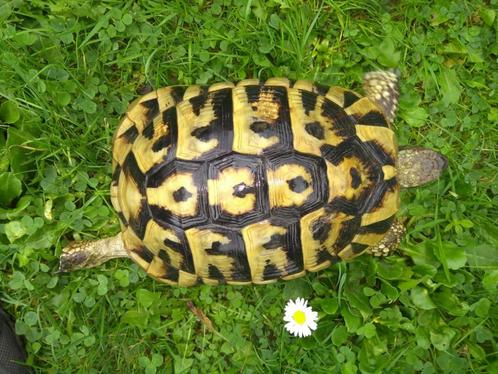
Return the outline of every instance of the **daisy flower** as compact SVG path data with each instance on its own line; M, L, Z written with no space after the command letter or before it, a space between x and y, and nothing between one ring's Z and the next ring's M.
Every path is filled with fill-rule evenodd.
M303 337L310 336L313 330L316 330L318 316L317 312L314 312L311 307L307 305L308 301L298 297L296 300L289 300L286 305L285 310L284 321L287 322L285 326L288 332L295 336Z

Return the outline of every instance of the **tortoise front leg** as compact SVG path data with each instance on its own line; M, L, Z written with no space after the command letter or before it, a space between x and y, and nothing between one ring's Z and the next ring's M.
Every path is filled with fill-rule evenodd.
M406 230L400 219L396 219L391 226L382 240L375 246L370 247L367 251L374 256L381 257L389 256L391 254L395 251L402 239L406 231Z

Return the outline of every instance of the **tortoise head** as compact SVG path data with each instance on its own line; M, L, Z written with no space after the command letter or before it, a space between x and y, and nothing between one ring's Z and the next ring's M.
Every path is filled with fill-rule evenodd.
M439 178L444 170L446 169L448 162L444 156L433 150L419 147L407 147L409 148L404 148L399 151L397 163L398 175L400 185L404 187L416 187L433 181Z

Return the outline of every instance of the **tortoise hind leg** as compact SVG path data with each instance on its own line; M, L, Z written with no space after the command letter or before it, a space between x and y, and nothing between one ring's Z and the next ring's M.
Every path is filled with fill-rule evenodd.
M404 235L406 230L403 224L400 220L396 219L391 226L381 241L376 245L368 248L367 251L374 256L379 257L383 257L388 256L396 250Z
M111 259L121 257L129 257L127 250L125 249L121 234L120 232L118 235L100 240L73 242L64 248L60 257L60 263L58 272L68 272L85 268L89 268L97 266Z

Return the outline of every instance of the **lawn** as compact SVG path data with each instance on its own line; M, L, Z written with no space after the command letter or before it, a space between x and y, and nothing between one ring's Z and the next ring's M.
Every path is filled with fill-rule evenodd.
M17 318L16 331L26 339L30 365L44 373L250 373L254 372L295 373L498 373L498 183L497 178L498 108L498 1L405 0L401 1L305 1L291 0L135 1L15 0L0 2L0 298L5 309ZM111 137L129 102L150 87L197 84L276 76L314 80L325 85L342 85L360 91L362 75L369 70L396 67L401 70L401 101L395 127L400 145L412 144L437 149L449 158L449 168L441 179L425 187L403 191L401 215L407 218L407 234L395 256L380 261L367 255L297 280L262 286L231 286L175 288L155 282L129 260L114 260L97 269L58 275L60 249L72 240L98 238L116 234L120 226L110 203ZM283 308L288 298L305 297L319 314L318 330L309 338L293 338L283 329ZM213 329L200 321L188 307L189 300L211 320Z

